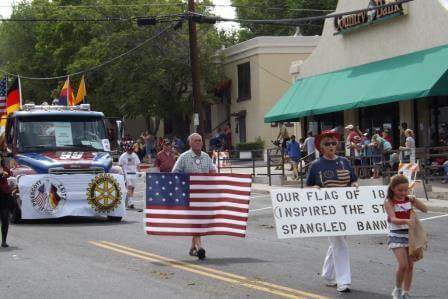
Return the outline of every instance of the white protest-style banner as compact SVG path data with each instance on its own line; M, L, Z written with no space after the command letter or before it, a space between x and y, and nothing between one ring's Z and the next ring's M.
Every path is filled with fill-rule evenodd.
M277 235L279 239L329 236L352 235L386 234L388 229L387 216L384 206L388 186L364 186L357 188L352 187L342 188L330 188L282 189L271 191L271 196L276 227Z
M64 175L41 174L37 175L27 175L19 177L18 182L19 193L22 203L21 207L23 219L40 219L57 218L67 216L98 216L102 215L106 216L123 217L125 214L125 203L126 189L123 175L115 174L78 174Z

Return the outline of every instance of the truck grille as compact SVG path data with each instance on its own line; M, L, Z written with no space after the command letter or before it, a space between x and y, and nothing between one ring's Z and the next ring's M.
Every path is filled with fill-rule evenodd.
M50 173L48 174L100 174L105 172L103 168L98 168L78 169L74 169L56 168L50 168L48 172Z

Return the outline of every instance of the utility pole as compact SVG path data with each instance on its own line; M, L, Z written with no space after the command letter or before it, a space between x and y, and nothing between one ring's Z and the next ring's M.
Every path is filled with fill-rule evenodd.
M204 114L202 106L203 99L201 91L200 81L199 66L198 56L197 39L196 25L192 17L190 15L189 20L189 36L190 56L190 60L192 76L192 80L193 100L194 113L197 113L199 117L199 124L197 129L197 133L198 133L204 138L203 134L204 132ZM188 11L195 13L195 5L194 0L188 0Z

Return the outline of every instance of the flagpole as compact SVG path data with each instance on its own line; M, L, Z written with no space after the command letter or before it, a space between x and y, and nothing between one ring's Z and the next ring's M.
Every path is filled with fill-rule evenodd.
M70 77L68 74L67 79L67 88L66 92L67 100L67 106L70 106Z
M20 75L18 75L18 79L19 93L19 99L20 107L22 107L22 99L21 84Z

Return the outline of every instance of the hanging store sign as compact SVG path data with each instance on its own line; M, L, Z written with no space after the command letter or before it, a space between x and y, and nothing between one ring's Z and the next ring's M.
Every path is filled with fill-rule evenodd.
M368 7L373 9L372 10L359 12L359 13L335 17L334 20L334 24L336 31L334 35L342 34L374 24L380 22L393 18L406 15L408 14L408 3L393 4L400 1L394 0L371 0ZM388 4L391 6L381 7Z

